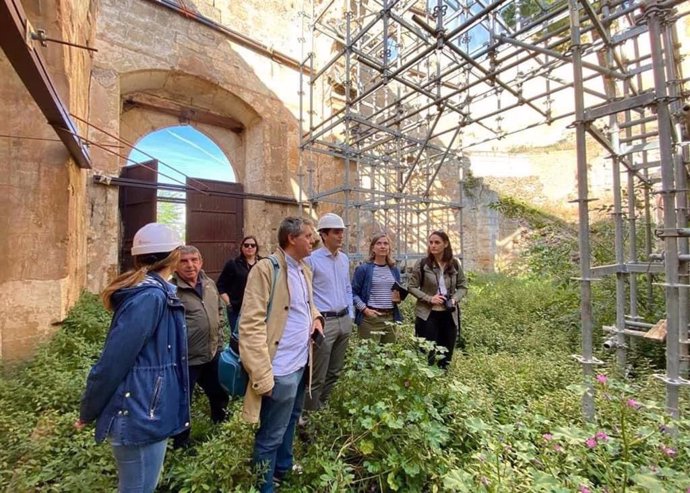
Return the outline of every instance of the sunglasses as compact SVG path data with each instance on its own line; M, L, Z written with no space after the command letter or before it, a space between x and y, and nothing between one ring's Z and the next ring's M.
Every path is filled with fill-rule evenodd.
M257 245L253 243L243 243L243 245L242 246L246 248L255 248Z

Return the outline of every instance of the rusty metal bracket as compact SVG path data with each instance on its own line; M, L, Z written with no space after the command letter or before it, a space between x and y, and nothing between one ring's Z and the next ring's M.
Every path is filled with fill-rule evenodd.
M64 144L72 157L80 168L91 168L91 162L88 150L85 144L78 136L79 132L62 101L46 68L46 64L40 54L31 44L31 26L19 0L0 0L0 46L39 108Z

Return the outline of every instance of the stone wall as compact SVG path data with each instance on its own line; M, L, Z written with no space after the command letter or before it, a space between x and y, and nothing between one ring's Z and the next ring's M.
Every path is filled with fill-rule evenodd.
M246 192L297 197L299 191L295 178L299 164L299 127L297 118L299 73L293 69L272 61L268 57L241 46L224 34L169 9L141 0L107 0L100 3L97 30L98 54L95 59L91 95L91 120L128 142L135 143L151 131L180 123L175 117L139 109L123 111L122 102L131 94L151 96L237 120L246 127L240 134L218 126L192 124L212 139L225 152ZM99 290L116 269L119 226L116 189L93 185L88 193L91 208L101 213L92 219L89 235L90 289ZM253 20L234 12L238 5L216 8L208 2L197 2L197 9L213 21L222 22L234 30L255 36L257 32L264 32L269 39L261 42L286 47L283 30L272 29L271 14L283 15L284 8L281 2L268 3L263 10L272 13ZM275 245L275 228L280 218L295 211L284 206L248 200L245 205L245 232L258 235L260 242L270 248ZM126 161L100 151L96 160L98 170L116 176Z
M4 54L0 52L0 93L3 103L0 110L0 134L7 136L0 139L0 208L4 211L0 218L0 248L3 254L0 260L0 269L3 273L0 279L0 359L7 361L23 358L51 333L62 320L83 289L86 275L84 197L86 174L76 166L17 75ZM88 51L50 43L47 47L39 48L58 93L70 112L81 115L86 114L88 106L87 98L91 58ZM27 15L35 29L45 29L48 36L82 44L91 43L93 31L90 2L57 1L23 2Z

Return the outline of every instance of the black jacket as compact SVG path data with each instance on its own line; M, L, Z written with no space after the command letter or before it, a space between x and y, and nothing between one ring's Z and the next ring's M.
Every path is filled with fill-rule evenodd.
M229 260L225 265L218 279L217 286L220 294L227 294L229 298L231 307L235 311L239 311L241 307L244 295L245 288L249 271L253 266L249 265L241 255L236 258ZM263 257L257 256L255 260L259 260Z

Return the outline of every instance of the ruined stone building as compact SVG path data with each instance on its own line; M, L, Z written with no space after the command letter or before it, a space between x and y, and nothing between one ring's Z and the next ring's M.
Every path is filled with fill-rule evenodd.
M205 257L217 263L232 253L243 232L256 234L269 251L275 244L275 229L281 217L302 212L314 216L325 210L345 211L342 203L309 199L310 191L339 187L350 170L337 155L300 155L300 118L305 119L303 78L319 70L302 64L310 47L305 44L305 24L311 24L312 3L301 0L228 1L221 0L2 0L1 24L3 51L0 55L2 104L0 123L0 240L2 247L0 286L0 360L22 359L62 321L83 290L99 291L120 268L126 225L121 214L123 201L137 209L138 191L123 199L127 178L139 184L131 190L147 190L140 182L158 179L146 166L142 175L122 175L132 146L154 130L188 123L212 140L228 158L238 183L220 186L223 200L204 204L209 235L226 230L232 234L203 249ZM470 156L450 170L441 169L438 180L451 201L463 201L443 221L458 237L464 236L463 255L470 268L492 270L502 219L488 205L498 198L495 192L475 181L473 193L457 199L458 170L473 160ZM535 160L547 177L542 181L531 171L521 176L525 197L557 206L575 194L575 152L556 149L565 171L553 171L548 151ZM357 240L352 239L351 252L361 251L361 241L385 221L380 214L395 214L389 210L361 214ZM196 207L189 205L216 184L188 180L187 219ZM428 10L424 1L404 2L411 15ZM518 182L494 178L493 184L508 191ZM419 239L406 243L405 252L420 252ZM317 105L336 105L322 93L317 93ZM550 194L549 189L563 177L568 184ZM518 139L497 150L504 153L523 141ZM402 238L404 220L390 229ZM460 206L464 207L463 233L457 220ZM558 130L550 143L572 135ZM421 222L412 228L423 238L426 232ZM233 213L213 216L229 203ZM335 2L342 5L334 16L336 22L348 2ZM331 89L343 91L338 81L330 80ZM325 8L334 2L314 1L317 7ZM187 227L188 240L198 234ZM377 8L378 2L356 2ZM481 161L484 150L478 149L475 158ZM326 59L332 45L324 45Z

